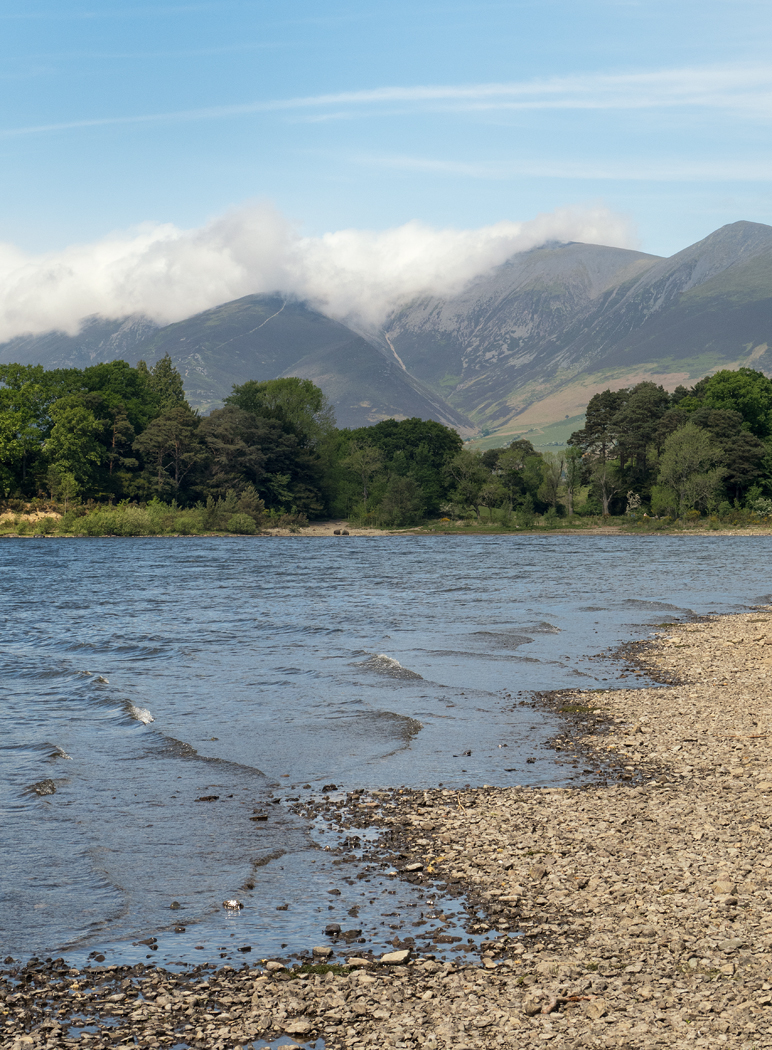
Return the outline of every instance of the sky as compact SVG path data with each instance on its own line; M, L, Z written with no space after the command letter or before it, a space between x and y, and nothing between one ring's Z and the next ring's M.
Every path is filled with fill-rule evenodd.
M738 218L772 224L772 7L767 0L549 0L494 2L246 0L152 4L134 0L2 0L0 7L0 234L0 334L24 330L51 287L72 312L141 307L158 272L185 294L169 317L199 300L208 307L206 288L230 259L240 276L217 291L263 290L294 267L302 291L315 264L355 282L358 266L374 266L372 282L383 280L384 254L392 251L388 280L407 263L428 268L436 285L440 247L467 251L475 238L495 248L477 253L472 269L498 262L505 233L509 248L531 247L535 230L548 229L558 239L589 239L668 256ZM111 292L95 290L111 266ZM14 320L12 302L27 297ZM446 282L460 281L458 266Z

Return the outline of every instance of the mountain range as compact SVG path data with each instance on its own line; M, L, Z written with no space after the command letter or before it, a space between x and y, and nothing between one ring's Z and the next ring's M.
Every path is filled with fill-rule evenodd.
M549 244L511 257L452 297L420 297L400 305L379 329L333 320L311 305L282 295L251 295L163 327L143 317L86 319L78 336L58 332L18 337L0 346L0 362L41 363L50 368L86 365L119 357L134 363L141 358L151 363L168 352L183 376L190 403L204 412L220 403L234 383L292 375L314 380L332 400L340 426L362 426L390 416L434 418L489 446L527 433L535 445L560 444L579 421L589 397L598 390L651 379L672 389L720 368L748 365L772 375L772 226L736 221L667 259L630 250L581 243Z

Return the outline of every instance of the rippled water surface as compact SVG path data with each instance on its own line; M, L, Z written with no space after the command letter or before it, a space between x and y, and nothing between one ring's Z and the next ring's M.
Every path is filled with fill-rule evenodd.
M350 910L373 948L383 941L375 923L387 906L404 911L424 905L419 890L386 880L356 881L322 847L325 839L288 810L288 802L333 782L341 789L398 785L559 784L581 776L581 770L559 765L545 743L558 724L517 702L520 692L567 687L614 687L624 672L613 662L589 657L632 637L645 637L652 624L694 613L731 610L769 600L768 570L772 545L769 537L472 537L308 539L3 540L0 544L2 731L0 741L2 829L0 908L3 955L62 954L81 960L97 946L110 945L113 960L144 957L146 948L131 941L157 936L160 960L211 961L249 943L264 954L316 945L327 921L351 926ZM222 900L234 896L246 903L240 913L223 913Z

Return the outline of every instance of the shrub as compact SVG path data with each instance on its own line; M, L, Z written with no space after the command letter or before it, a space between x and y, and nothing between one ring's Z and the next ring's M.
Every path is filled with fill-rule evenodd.
M226 525L227 532L244 535L254 535L257 530L256 524L253 517L244 513L238 513L230 517Z
M526 497L521 506L516 513L517 524L523 528L529 528L533 526L535 521L535 514L533 506L533 502L530 497Z
M158 523L153 521L150 514L140 507L122 505L117 508L92 512L74 522L71 530L75 535L96 536L112 535L117 536L140 536L157 534L161 529Z
M307 515L293 508L289 514L282 511L270 511L270 527L286 528L291 532L299 532L301 528L308 524L308 519Z
M192 514L187 514L178 519L175 524L176 531L181 535L196 535L199 531L199 524L196 518Z
M763 497L758 497L751 502L750 506L756 513L764 517L768 517L772 515L772 499L768 499Z
M54 534L57 530L58 524L58 520L50 515L37 520L34 532L40 535L49 535Z
M728 501L723 501L719 504L718 511L718 515L719 519L724 520L728 519L733 513L733 509L731 505Z

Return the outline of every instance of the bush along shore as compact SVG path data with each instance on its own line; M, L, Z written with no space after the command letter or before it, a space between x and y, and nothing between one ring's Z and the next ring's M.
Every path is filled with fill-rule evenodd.
M479 520L474 517L426 519L422 524L396 527L363 524L355 519L310 520L300 511L267 510L251 489L236 497L235 492L187 507L154 499L143 505L126 501L114 504L79 503L71 507L45 500L0 502L0 538L23 537L30 538L246 536L257 537L288 535L311 537L339 535L495 535L565 533L652 535L657 534L767 535L772 533L772 517L749 510L733 510L723 516L672 518L668 517L579 515L563 518L551 513L526 517L497 512Z
M767 754L772 736L772 607L665 628L650 642L631 647L626 657L662 686L603 692L568 691L541 699L565 715L565 730L551 742L564 758L596 776L584 787L361 792L305 804L352 840L360 828L377 829L365 862L425 886L439 913L420 920L385 959L354 953L333 938L301 967L280 959L238 969L197 967L179 975L144 966L71 970L63 960L34 961L2 972L5 1048L190 1046L226 1050L262 1040L328 1050L376 1048L554 1048L772 1047L772 765ZM441 909L448 894L464 893L477 914L469 932L486 935L479 956L444 936Z

